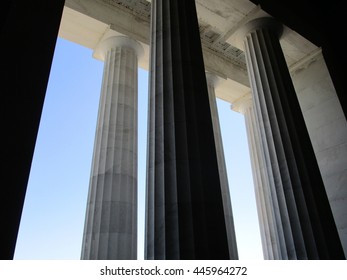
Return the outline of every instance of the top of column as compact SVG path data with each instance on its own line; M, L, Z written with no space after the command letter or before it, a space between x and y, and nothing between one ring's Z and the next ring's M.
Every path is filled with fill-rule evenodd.
M244 115L246 113L247 109L253 106L252 96L251 93L248 94L240 98L231 104L231 108L232 110L240 113Z
M118 47L122 47L132 49L134 50L138 58L141 58L144 54L144 49L140 43L133 39L129 37L125 36L113 36L108 38L107 38L98 43L94 51L93 56L97 59L104 61L106 54L110 49Z
M283 25L278 21L271 17L262 17L251 20L242 26L235 32L234 37L235 35L234 44L235 46L241 49L244 49L243 43L245 36L253 31L263 29L269 29L276 33L277 34L279 39L282 35L283 31Z
M213 86L215 88L221 84L225 79L224 79L213 73L207 71L205 72L207 84Z

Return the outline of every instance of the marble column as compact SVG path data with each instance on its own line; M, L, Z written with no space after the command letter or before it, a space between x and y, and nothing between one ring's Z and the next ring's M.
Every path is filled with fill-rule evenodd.
M250 94L232 104L232 110L236 111L244 115L250 155L253 178L258 215L263 251L264 259L272 260L277 259L288 259L283 232L279 210L278 203L276 199L275 184L271 173L271 169L266 168L264 148L260 139L260 134L254 110L252 98L251 94Z
M150 84L148 150L145 259L230 259L228 242L222 196L212 122L195 4L195 0L152 0Z
M137 88L138 56L142 54L143 50L141 45L132 39L122 36L116 36L102 41L95 50L94 56L105 61L97 125L86 217L82 248L82 259L137 259L137 109L138 105Z
M206 72L206 76L208 91L212 120L217 157L219 173L220 180L222 193L223 204L228 241L229 251L230 256L233 256L233 259L237 259L238 255L234 223L230 194L226 167L220 125L216 100L215 88L222 82L222 79L215 75L209 72Z
M282 31L282 26L272 18L261 18L248 22L239 32L243 38L245 52L248 71L254 101L255 111L260 133L260 139L263 146L266 166L274 180L276 197L281 218L280 225L283 229L286 248L289 259L343 259L344 255L321 176L297 98L279 41Z

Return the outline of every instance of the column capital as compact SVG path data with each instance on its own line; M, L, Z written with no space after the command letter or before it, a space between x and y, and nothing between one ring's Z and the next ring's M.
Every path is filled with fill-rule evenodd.
M246 35L251 32L255 30L262 29L269 29L274 31L279 37L281 36L283 31L283 27L281 23L271 17L260 17L262 18L257 18L248 22L242 27L240 29L241 34Z
M142 57L144 53L144 49L142 45L137 41L129 37L125 36L113 36L105 39L99 42L94 50L93 57L100 60L104 61L106 53L112 48L121 47L132 49L134 50L138 58Z
M215 88L220 85L223 81L224 79L213 73L207 71L205 72L207 84L213 86Z
M279 39L282 35L283 31L283 25L275 19L271 17L267 16L263 17L262 17L250 20L238 29L233 36L234 37L233 42L233 44L237 47L241 49L245 49L244 48L243 42L246 35L256 30L265 29L271 30L276 33Z
M246 110L252 106L253 106L252 96L251 93L249 93L238 99L234 102L231 105L231 109L234 111L238 112L242 114L245 114Z

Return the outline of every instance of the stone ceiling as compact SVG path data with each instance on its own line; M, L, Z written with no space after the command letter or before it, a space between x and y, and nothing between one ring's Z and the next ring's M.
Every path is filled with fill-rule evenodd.
M218 10L216 8L215 1L209 1L197 0L198 8L198 12L204 13L208 19L212 16L214 17L220 17L214 20L216 26L212 26L205 18L199 16L199 26L201 39L203 47L208 48L217 55L245 69L246 69L245 58L243 52L237 48L232 46L225 41L225 35L229 30L225 28L225 21L229 25L233 25L237 23L235 20L235 14L237 14L238 18L242 18L247 11L239 11L231 6L230 9L230 1L220 1L221 5ZM132 14L137 18L150 23L151 4L150 1L142 0L97 0L109 5L125 11ZM233 19L233 22L230 22L229 18ZM251 7L253 4L249 3Z
M216 74L225 79L225 83L216 92L218 97L231 102L241 98L249 93L249 84L247 75L245 59L243 51L236 47L233 36L238 28L253 18L268 15L258 7L248 0L196 0L200 34L204 55L205 66L207 70ZM97 43L111 32L130 36L142 42L145 49L145 58L140 63L140 67L148 69L149 38L151 3L145 0L66 0L65 8L60 31L60 36L93 49ZM285 27L285 31L281 39L281 43L288 66L293 71L307 60L312 58L317 52L317 47L290 29Z

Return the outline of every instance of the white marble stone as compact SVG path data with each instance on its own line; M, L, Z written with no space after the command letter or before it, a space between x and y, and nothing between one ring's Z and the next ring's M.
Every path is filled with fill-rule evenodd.
M327 259L344 258L343 250L341 246L339 236L330 205L311 144L309 136L289 72L279 41L282 32L281 25L272 18L259 18L249 22L239 30L239 36L244 38L244 47L254 102L255 114L258 127L262 152L270 185L270 192L273 199L273 212L281 214L270 222L275 221L277 229L283 230L286 251L286 255L282 255L281 258L296 259ZM319 117L334 120L329 109Z
M285 244L283 229L276 221L280 221L279 206L275 198L277 193L274 190L275 183L270 169L267 168L264 151L264 148L261 141L259 128L254 110L253 101L250 93L243 98L232 104L232 109L243 114L245 118L246 128L250 154L256 201L261 236L264 259L287 259L288 257L287 250Z
M347 190L346 186L347 178L347 124L327 68L324 61L322 54L319 52L313 61L303 69L294 73L292 76L293 81L312 143L332 209L334 217L344 249L345 255L347 255L347 225L346 221L347 205L346 201L347 197Z
M206 72L206 77L209 97L211 113L212 120L213 126L217 157L221 186L223 203L226 226L228 239L229 253L232 259L238 259L238 255L233 215L228 180L223 147L222 138L219 119L217 106L216 101L215 88L222 82L220 78L212 73Z
M132 39L123 36L106 38L97 47L93 56L105 61L94 150L85 227L82 248L82 259L137 259L137 105L137 82L138 58L143 52L140 44Z

